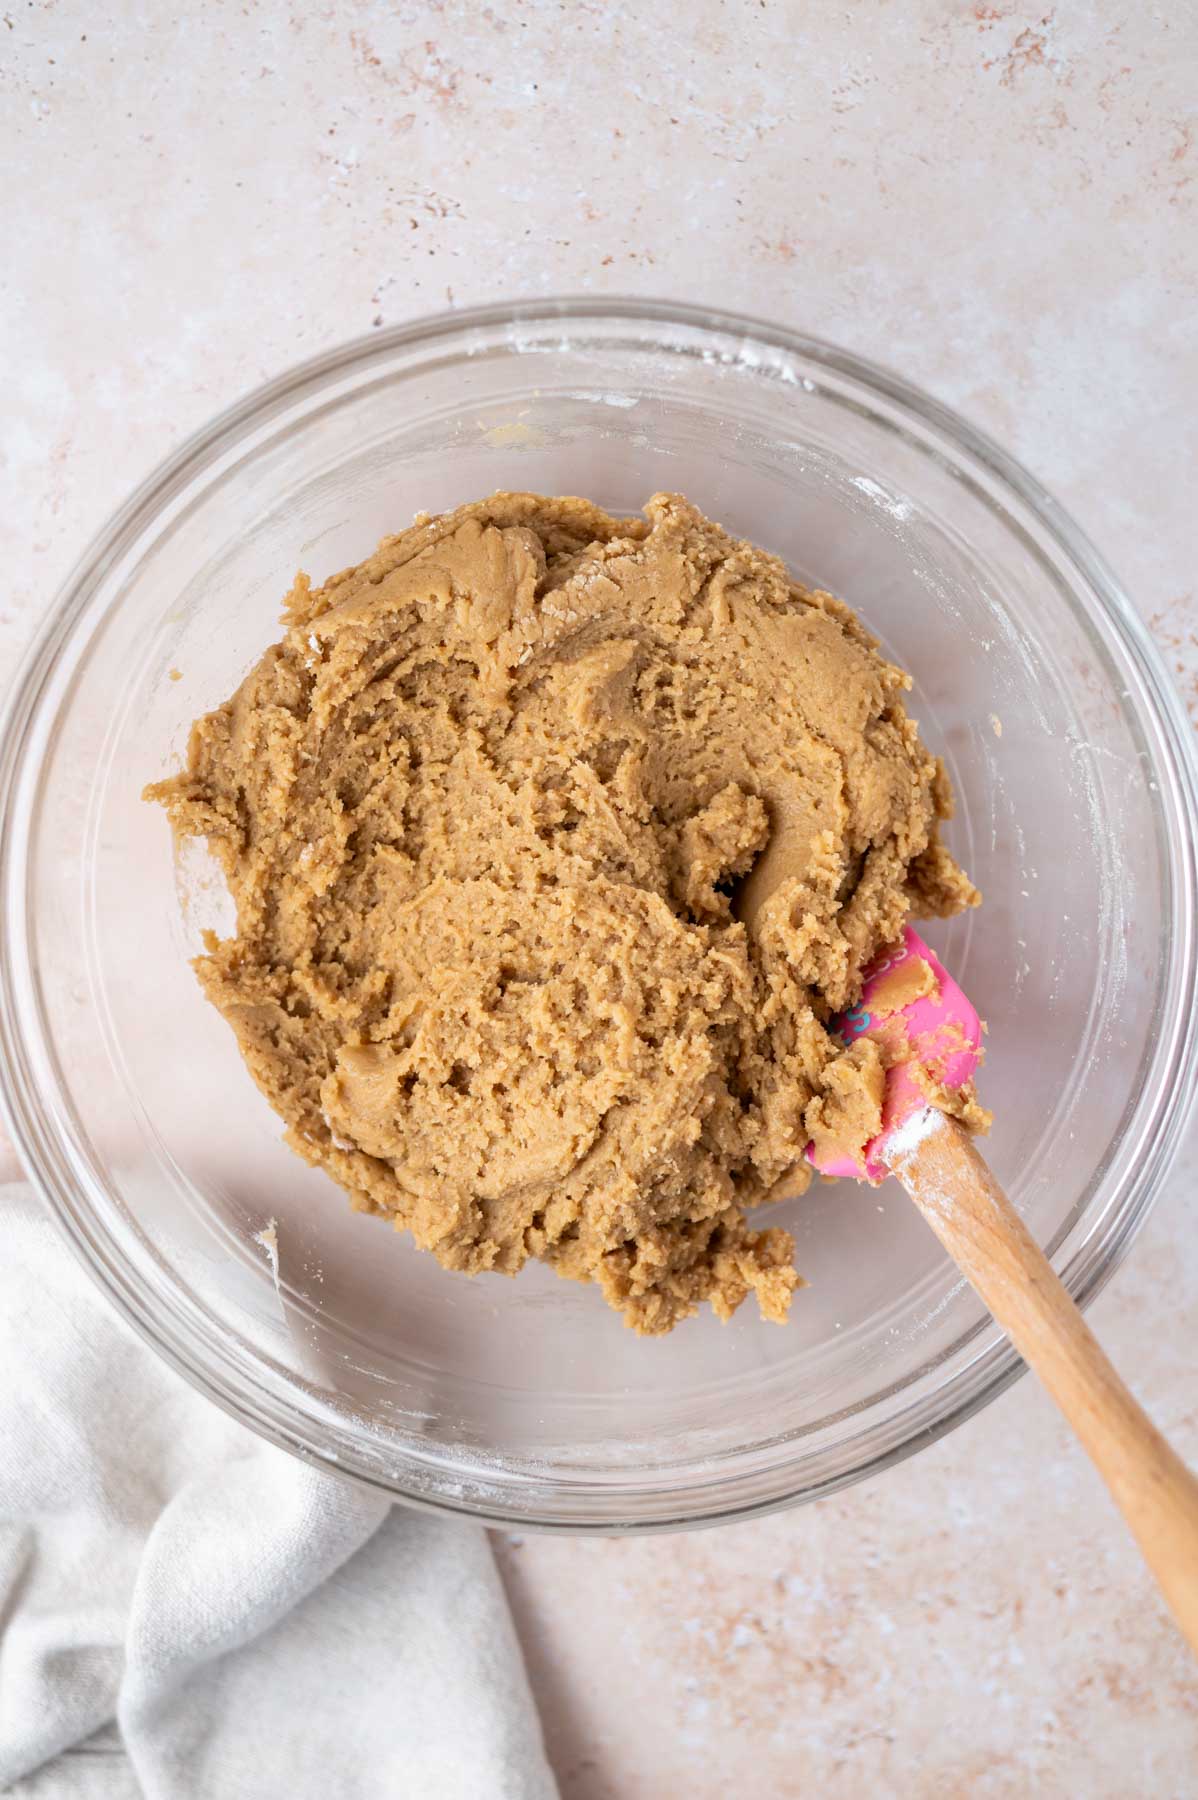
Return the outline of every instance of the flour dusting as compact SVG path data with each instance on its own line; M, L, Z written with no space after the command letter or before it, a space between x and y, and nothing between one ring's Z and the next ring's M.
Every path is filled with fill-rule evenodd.
M272 1217L266 1226L260 1231L254 1234L254 1241L264 1249L271 1269L273 1282L276 1292L281 1297L280 1284L278 1237L277 1220Z
M945 1115L936 1107L927 1106L913 1113L898 1126L887 1138L885 1146L886 1160L891 1163L910 1155L921 1143L943 1127Z

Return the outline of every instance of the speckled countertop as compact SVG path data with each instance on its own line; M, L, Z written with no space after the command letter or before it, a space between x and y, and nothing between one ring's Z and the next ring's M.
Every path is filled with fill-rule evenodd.
M453 304L557 290L679 295L769 315L895 365L1001 437L1070 507L1117 568L1158 635L1192 707L1198 705L1193 478L1198 462L1198 10L1106 0L1052 7L951 0L689 2L306 4L259 0L165 8L10 0L0 22L5 344L0 674L5 674L70 564L115 502L186 432L266 375L369 327ZM566 1800L654 1800L663 1795L875 1796L1189 1797L1198 1794L1198 1682L1097 1481L1035 1385L1026 1381L950 1438L877 1481L799 1512L717 1532L654 1541L496 1540ZM1163 1200L1092 1320L1122 1369L1185 1454L1198 1461L1198 1139L1193 1135Z

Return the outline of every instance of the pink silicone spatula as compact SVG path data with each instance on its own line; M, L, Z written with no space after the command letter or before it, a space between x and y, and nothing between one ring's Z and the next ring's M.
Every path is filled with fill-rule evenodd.
M962 1126L931 1103L912 1070L919 1064L939 1087L954 1089L968 1081L980 1061L981 1027L976 1012L929 948L909 927L902 941L869 970L859 1005L833 1021L832 1030L846 1042L871 1035L901 1057L887 1072L881 1131L864 1149L863 1158L809 1156L824 1173L875 1180L894 1174L1028 1364L1035 1370L1085 1448L1137 1540L1149 1567L1192 1648L1198 1653L1198 1481L1147 1417L1100 1347L1076 1305Z

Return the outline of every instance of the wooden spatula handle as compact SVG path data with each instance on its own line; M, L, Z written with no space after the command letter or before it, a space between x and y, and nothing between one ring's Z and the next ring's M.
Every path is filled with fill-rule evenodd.
M957 1123L933 1112L911 1130L901 1130L888 1162L951 1255L1048 1390L1075 1431L1124 1516L1192 1648L1198 1653L1198 1481L1144 1413L1105 1355L1076 1306L968 1136Z

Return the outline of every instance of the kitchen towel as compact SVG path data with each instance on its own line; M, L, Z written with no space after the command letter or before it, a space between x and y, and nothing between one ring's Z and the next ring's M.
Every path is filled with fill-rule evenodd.
M41 1799L307 1800L553 1800L555 1793L511 1620L482 1528L420 1515L302 1463L251 1434L193 1391L138 1340L92 1284L27 1186L0 1186L0 1787Z

